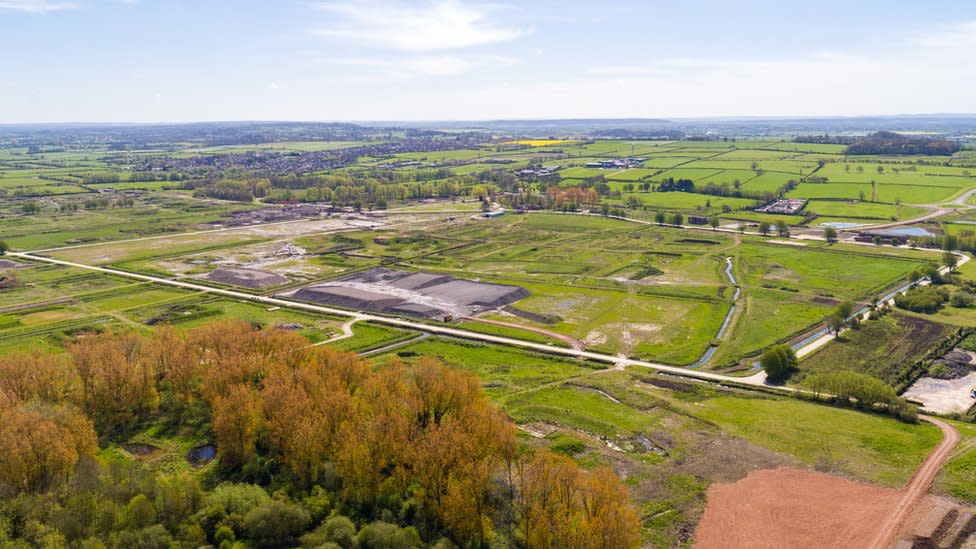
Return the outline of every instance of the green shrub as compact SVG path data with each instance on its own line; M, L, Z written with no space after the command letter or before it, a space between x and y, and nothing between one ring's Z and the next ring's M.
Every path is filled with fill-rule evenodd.
M268 502L271 498L264 489L259 486L251 484L236 484L226 483L218 486L208 495L207 500L208 507L218 509L227 514L234 514L245 515L252 509Z
M274 500L250 510L244 517L244 529L248 538L260 547L269 547L292 546L294 542L309 526L310 518L308 511L297 505Z
M949 289L941 286L917 286L904 293L899 293L895 298L895 303L897 307L911 311L931 314L940 310L949 298Z
M545 437L552 441L550 449L554 452L570 456L577 454L585 450L585 444L577 439L558 432L554 432Z
M329 519L323 524L322 529L328 541L334 542L344 549L349 549L355 545L357 532L355 524L348 518L344 516L338 515Z
M784 344L780 344L772 347L761 355L760 359L760 363L769 380L774 381L779 381L784 379L796 368L797 362L797 358L795 353L792 348Z
M953 293L949 303L954 307L961 308L970 308L976 305L976 295L966 290L958 290Z
M400 528L396 525L381 521L377 521L363 527L357 537L358 544L364 549L412 549L422 547L422 542L414 527Z

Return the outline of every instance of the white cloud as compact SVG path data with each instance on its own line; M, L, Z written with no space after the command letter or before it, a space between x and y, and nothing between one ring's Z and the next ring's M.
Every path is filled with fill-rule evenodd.
M75 8L75 4L55 2L47 0L0 0L0 10L13 10L27 13L38 14L42 14L69 9Z
M365 69L361 75L376 82L418 79L425 77L445 77L454 76L469 72L474 68L487 69L510 66L520 63L517 59L503 56L489 55L471 55L467 56L445 55L428 55L412 56L408 55L403 57L365 58L343 58L326 60L328 64Z
M425 51L461 48L513 40L526 32L514 27L497 25L487 20L487 16L492 7L487 6L465 5L459 0L436 0L420 6L396 4L368 0L320 4L321 8L340 16L344 21L336 25L315 31L321 35L354 40L406 51Z
M926 32L918 35L916 42L923 46L935 48L972 48L976 47L976 20L971 20L952 24L935 31Z
M279 85L275 82L271 82L269 86L269 89L274 90L280 89Z
M461 58L452 56L427 56L409 59L403 65L412 72L430 76L449 76L459 74L465 72L469 67L469 63L465 60Z
M658 73L662 70L651 66L609 65L597 66L588 68L586 72L590 74L601 75L642 75Z

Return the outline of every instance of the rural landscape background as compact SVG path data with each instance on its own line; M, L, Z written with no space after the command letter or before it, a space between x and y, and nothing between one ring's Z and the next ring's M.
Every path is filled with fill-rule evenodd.
M976 547L976 118L972 106L976 10L958 1L922 5L873 2L836 6L615 3L538 2L528 6L445 1L300 3L0 0L0 327L0 547L274 548Z

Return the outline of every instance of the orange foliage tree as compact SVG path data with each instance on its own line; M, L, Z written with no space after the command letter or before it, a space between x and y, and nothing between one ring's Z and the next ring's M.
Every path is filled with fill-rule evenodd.
M636 547L639 543L639 517L629 501L626 489L608 468L589 473L583 472L569 458L545 451L538 453L520 468L517 493L521 515L520 529L524 540L531 547L545 548L556 547L577 547L583 549L606 549L620 547Z
M0 484L15 492L44 489L66 480L81 456L93 456L97 450L96 436L91 422L75 408L69 405L57 405L35 402L10 405L10 401L0 412L0 470Z
M489 402L478 377L424 357L407 366L396 358L376 369L357 355L309 345L303 337L281 330L259 330L242 322L220 322L183 334L165 329L152 338L121 334L89 335L68 346L68 358L19 354L0 358L0 486L16 492L43 489L67 478L78 460L97 451L95 429L107 437L156 411L160 397L212 427L221 464L232 469L245 467L261 448L276 473L288 473L300 490L322 482L328 470L341 477L343 502L374 518L392 502L409 503L422 530L432 534L446 533L461 546L490 547L497 525L518 525L514 534L527 548L574 547L599 549L637 546L638 518L621 483L610 470L583 472L569 459L543 451L519 457L513 425L503 412Z
M155 409L158 403L155 379L150 363L142 356L143 339L133 334L100 334L87 336L67 347L81 384L81 405L94 422L99 433L108 434L136 419L144 417Z

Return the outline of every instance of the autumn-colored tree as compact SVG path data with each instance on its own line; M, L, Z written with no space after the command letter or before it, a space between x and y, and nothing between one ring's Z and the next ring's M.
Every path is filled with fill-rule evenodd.
M489 506L486 501L493 475L515 452L515 433L511 422L496 408L489 403L478 379L472 374L447 367L430 358L421 358L405 372L408 410L411 418L409 437L401 442L404 452L401 469L405 481L417 484L421 487L418 495L425 509L442 522L458 540L473 540L484 546L490 535Z
M36 353L11 353L0 357L0 391L15 400L26 401L38 399L53 402L66 401L74 396L78 387L78 377L72 370L65 356Z
M263 381L262 399L274 405L267 407L268 437L283 463L301 483L308 483L316 479L323 464L336 454L341 443L341 431L351 429L349 424L360 411L354 397L370 374L368 364L352 353L339 353L329 349L316 349L307 356L307 363L303 366L274 368Z
M99 433L107 434L153 411L158 404L155 377L150 364L142 359L141 350L144 340L134 334L100 334L88 336L68 346L68 350L81 383L81 403L84 409L93 420Z
M50 487L66 480L82 456L93 456L97 449L97 442L92 423L75 408L69 405L56 405L37 402L32 402L0 409L0 468L0 485L15 491L32 491Z
M240 467L247 463L255 454L255 446L263 423L262 406L259 395L254 388L243 385L234 385L229 388L226 395L216 397L212 404L212 420L213 430L216 436L218 454L222 464L231 467Z
M157 330L152 339L146 342L143 351L146 362L156 376L163 388L167 389L172 397L184 406L191 405L202 381L201 366L201 361L193 346L183 337L172 328L164 326Z
M601 468L582 476L581 495L581 519L579 523L580 539L580 547L598 549L605 549L635 547L640 544L639 529L639 516L636 510L630 503L628 490L610 468Z
M232 384L257 384L272 368L289 367L306 363L314 353L308 348L308 341L297 334L283 330L271 329L262 331L247 323L239 321L222 321L194 330L188 337L188 344L196 355L203 378L201 392L206 401L211 401L217 396L225 393Z
M639 517L629 502L626 489L609 469L602 469L589 473L581 471L569 458L546 451L537 453L520 468L518 492L521 521L520 530L524 543L532 548L573 547L584 549L606 549L639 546Z

